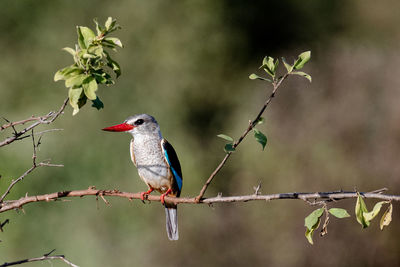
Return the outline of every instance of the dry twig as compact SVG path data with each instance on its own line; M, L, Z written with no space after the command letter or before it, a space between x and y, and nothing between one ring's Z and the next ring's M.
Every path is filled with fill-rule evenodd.
M34 170L39 167L43 166L54 167L63 167L63 165L55 164L51 164L49 160L46 160L38 163L36 162L37 154L37 148L39 147L41 139L41 135L39 138L38 142L36 144L35 140L35 136L33 128L32 127L30 136L32 137L33 150L32 161L32 166L19 177L11 182L7 189L0 198L0 203L2 203L7 195L9 194L11 190L17 183L21 181L29 174Z
M16 261L12 262L6 262L0 266L1 267L16 265L32 262L49 260L53 260L57 259L61 260L67 264L73 267L79 267L79 266L74 264L66 259L64 255L51 255L55 250L54 248L53 250L47 253L40 257L32 258L21 260Z
M0 142L0 147L11 144L13 142L27 137L29 136L24 136L25 134L33 129L39 125L44 124L49 124L56 120L59 116L61 114L62 114L68 102L69 98L66 98L59 110L56 112L50 112L46 115L41 117L34 117L26 119L21 121L15 122L14 123L10 122L9 123L2 126L1 126L0 130L3 130L9 127L13 128L14 132L13 136L6 139ZM17 131L14 126L22 124L36 120L36 122L27 127L20 131Z

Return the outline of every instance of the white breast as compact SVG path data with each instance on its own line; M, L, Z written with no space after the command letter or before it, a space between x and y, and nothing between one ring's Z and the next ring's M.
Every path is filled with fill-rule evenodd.
M164 192L171 187L169 178L171 174L168 166L164 158L163 152L161 146L161 141L158 136L140 135L136 135L131 144L131 155L133 155L134 162L138 170L138 173L142 180L151 187L162 192Z

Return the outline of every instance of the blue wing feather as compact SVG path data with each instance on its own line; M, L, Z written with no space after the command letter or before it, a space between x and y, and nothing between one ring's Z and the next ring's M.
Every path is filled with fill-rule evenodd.
M180 163L178 159L177 155L173 147L172 146L167 140L163 139L161 143L163 148L165 158L170 167L177 185L178 185L179 191L177 195L179 197L180 193L182 189L183 178Z

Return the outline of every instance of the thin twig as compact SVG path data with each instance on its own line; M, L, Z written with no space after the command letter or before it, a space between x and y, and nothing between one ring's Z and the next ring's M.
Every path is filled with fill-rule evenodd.
M30 131L39 125L44 124L49 124L55 121L63 112L68 102L69 98L66 98L63 103L59 110L55 113L54 112L50 112L46 115L41 117L37 117L37 118L36 122L27 127L20 131L17 131L14 127L14 125L22 124L31 120L29 119L24 120L17 123L11 123L1 126L6 128L11 126L14 130L14 135L11 137L7 138L1 142L0 143L0 147L11 144L13 142L27 137L22 135Z
M79 266L74 264L66 259L64 255L55 255L51 256L51 255L55 250L54 248L53 250L48 253L47 253L40 257L32 258L21 260L16 261L7 263L7 262L1 265L0 266L1 267L16 265L32 262L49 260L53 260L57 259L61 260L67 264L74 267L79 267Z
M9 219L6 219L5 221L0 224L0 231L3 232L3 228L5 225L5 224L9 223Z
M15 122L10 122L7 120L8 123L1 126L0 127L0 131L4 130L10 127L18 125L27 123L28 122L35 121L44 120L47 115L43 117L35 117L33 116L30 118Z
M220 195L209 198L202 198L199 203L195 197L185 197L179 198L165 196L165 202L176 204L203 204L224 203L239 202L260 201L258 200L267 201L285 199L294 199L307 201L311 204L316 203L319 205L324 202L336 201L358 197L357 191L340 191L307 193L299 193L295 192L291 193L286 193L262 195L250 194L252 195L230 196L224 197ZM116 197L125 198L129 200L136 199L141 200L141 193L122 192L117 190L98 190L93 187L91 187L85 190L65 191L56 192L48 194L32 196L26 196L16 200L11 200L0 203L0 213L10 210L23 208L22 207L27 204L37 202L44 202L55 201L60 199L69 197L100 196ZM377 199L391 201L400 201L400 195L390 195L378 193L366 192L359 192L360 195L366 198L373 199ZM154 195L149 195L147 199L150 201L160 201L160 196Z
M63 165L57 164L51 164L49 160L46 160L39 163L36 162L37 154L37 149L40 144L41 138L41 136L36 144L35 140L35 136L34 131L32 128L30 136L32 137L33 150L32 161L32 166L19 177L11 182L7 189L3 194L0 199L0 203L2 203L7 195L9 194L11 190L17 183L21 181L30 173L37 168L42 166L53 167L63 167Z
M274 97L277 91L277 90L285 79L289 76L289 73L286 73L286 74L277 80L276 80L272 83L273 87L273 90L270 96L264 103L264 104L255 119L250 122L248 127L247 128L239 138L238 140L234 142L233 147L235 150L237 147L247 135L256 125L258 121L259 121L265 110L270 103ZM216 175L222 168L225 164L229 157L231 156L232 152L228 152L220 163L217 167L212 173L207 180L201 189L196 199L197 202L200 202L206 191L208 187Z

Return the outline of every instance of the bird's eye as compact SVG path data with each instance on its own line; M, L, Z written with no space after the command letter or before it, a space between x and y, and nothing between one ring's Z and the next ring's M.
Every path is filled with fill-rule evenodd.
M140 125L144 123L144 120L143 119L139 119L134 122L134 123L136 126Z

